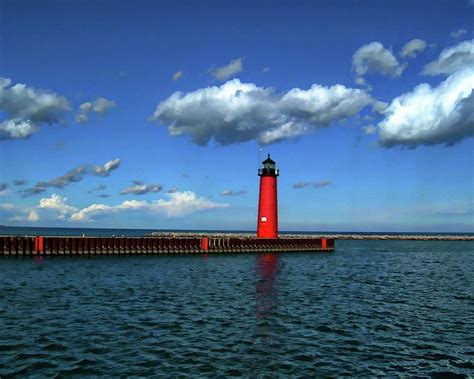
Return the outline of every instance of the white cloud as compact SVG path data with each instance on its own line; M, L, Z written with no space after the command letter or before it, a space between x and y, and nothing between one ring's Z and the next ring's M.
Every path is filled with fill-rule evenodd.
M45 192L49 187L59 188L63 188L72 183L82 181L86 175L92 175L104 177L109 176L111 172L119 167L120 163L120 158L106 162L103 166L97 165L92 166L90 165L81 165L74 168L63 175L52 179L48 181L38 181L35 186L22 191L22 197L28 197Z
M406 66L399 63L391 51L387 49L379 42L372 42L362 46L353 54L352 61L352 68L359 78L369 73L377 73L383 75L395 77L400 76Z
M32 222L36 222L40 220L40 218L37 212L33 210L33 211L30 212L26 219L28 221Z
M316 84L307 90L296 88L284 93L276 94L271 88L259 87L252 83L243 83L236 78L219 86L207 87L188 93L176 92L166 99L159 103L151 119L167 125L170 135L177 136L188 134L198 145L206 145L212 139L221 144L225 145L252 140L256 140L262 143L269 143L302 135L316 128L327 126L331 123L357 114L362 108L373 103L373 99L363 89L354 89L339 85L324 87Z
M195 212L213 209L223 208L229 206L226 204L213 202L203 197L198 197L194 192L189 191L175 192L167 195L171 198L167 201L162 199L153 202L151 206L151 210L164 211L168 217L180 217L188 215Z
M423 74L428 75L451 74L462 69L474 67L474 40L462 42L455 46L444 49L440 54L437 60L426 65L423 70Z
M65 112L70 110L70 106L67 99L54 93L42 90L38 90L28 87L24 84L17 84L13 85L10 79L0 77L0 112L5 113L5 118L0 125L0 140L9 139L24 139L39 131L39 124L52 124L62 122Z
M102 97L99 97L94 101L93 106L93 111L97 113L105 113L112 108L116 106L115 102Z
M28 138L33 134L39 131L39 128L35 124L28 120L16 119L9 119L0 123L0 140L13 139L24 139Z
M245 190L236 190L238 191L232 190L225 190L220 193L221 196L240 196L245 194L248 192Z
M320 180L322 181L312 182L300 182L293 184L293 188L296 189L300 189L305 188L310 186L314 188L322 188L330 186L333 184L331 181L327 180Z
M120 166L121 160L119 159L116 159L108 161L102 166L97 165L93 167L93 174L99 176L109 176L112 171L116 169Z
M70 220L76 222L88 222L92 221L92 217L99 214L105 214L113 212L115 209L110 206L102 204L93 204L74 213L71 215Z
M71 206L66 203L68 199L67 197L63 197L56 194L52 194L50 198L44 198L40 199L38 208L45 209L51 209L59 212L59 219L65 219L66 216L73 213L77 211L77 208Z
M216 80L224 81L234 76L238 73L242 72L243 68L242 67L242 63L244 58L239 58L233 60L227 65L215 68L210 68L209 72Z
M39 221L40 218L36 210L26 206L21 206L9 203L0 203L0 214L1 218L7 219L11 221L34 222Z
M461 28L461 29L456 30L451 33L450 34L451 37L457 39L455 38L459 38L468 32L466 30Z
M386 109L388 106L388 104L384 102L380 101L375 101L373 104L372 108L374 112L381 113L386 110Z
M76 122L84 124L88 122L90 113L93 112L100 115L105 115L109 110L113 108L117 105L115 101L109 100L103 97L99 97L91 102L85 102L79 106L79 110L75 117Z
M162 186L158 184L137 184L123 189L119 193L123 195L130 194L141 195L149 193L153 193L160 192L162 188Z
M173 78L172 76L173 81L177 81L181 79L182 78L184 74L183 71L178 71L174 73Z
M474 132L474 67L454 73L436 87L432 88L429 84L420 84L411 92L402 95L392 100L388 108L383 112L385 117L378 125L380 143L387 148L396 145L405 145L411 147L422 145L444 144L451 145L467 137L473 136Z
M38 213L34 210L29 211L25 208L21 209L21 207L14 207L15 212L19 211L25 214L21 215L15 214L15 215L8 218L9 221L33 222L36 222L40 220Z
M400 56L404 58L407 57L414 57L418 54L416 53L423 51L427 46L427 45L426 41L419 39L413 39L406 43L402 49L400 53Z
M112 206L101 204L93 204L74 213L70 216L70 220L76 222L88 222L93 221L93 216L103 215L132 210L139 210L151 212L162 213L169 217L182 217L196 212L227 207L227 204L213 202L203 197L199 197L193 192L190 191L178 192L168 194L169 200L158 199L150 203L146 201L129 200L125 201L118 205Z

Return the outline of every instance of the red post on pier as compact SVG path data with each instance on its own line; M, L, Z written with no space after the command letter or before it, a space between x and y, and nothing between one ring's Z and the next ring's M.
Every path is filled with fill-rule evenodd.
M203 237L201 240L201 248L202 250L207 252L209 248L209 238L207 237Z
M38 254L42 254L44 250L44 237L40 236L36 236L38 237L35 237L35 252Z
M324 250L328 249L327 248L327 239L325 238L321 238L321 248Z
M268 158L262 162L263 166L258 173L260 177L260 184L259 203L257 227L257 238L278 238L278 217L277 194L277 176L279 175L279 171L276 167L276 163L270 158L270 154L268 154Z

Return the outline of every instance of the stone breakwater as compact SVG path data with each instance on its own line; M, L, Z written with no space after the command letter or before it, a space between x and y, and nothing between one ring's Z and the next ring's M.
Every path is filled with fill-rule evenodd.
M324 238L338 240L408 240L431 241L474 241L474 235L465 235L461 234L457 235L427 235L421 234L417 235L411 234L363 234L313 234L291 233L280 234L280 238L289 239L313 239ZM198 232L193 233L185 232L154 232L150 235L160 237L200 237L205 235L211 237L222 238L229 237L244 238L255 238L255 234L251 233L238 233L216 232L212 233Z

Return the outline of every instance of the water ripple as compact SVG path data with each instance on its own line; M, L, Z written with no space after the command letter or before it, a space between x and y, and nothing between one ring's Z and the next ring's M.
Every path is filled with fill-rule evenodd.
M173 257L47 257L39 264L29 257L0 259L0 377L21 376L180 376L253 377L257 376L350 377L369 377L388 376L446 378L471 377L474 369L474 295L474 245L470 242L339 241L335 254L286 253L257 255L253 254Z

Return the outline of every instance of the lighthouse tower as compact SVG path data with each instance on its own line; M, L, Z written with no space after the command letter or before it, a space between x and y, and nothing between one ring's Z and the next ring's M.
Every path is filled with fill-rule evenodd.
M259 204L257 228L257 238L278 238L278 220L277 197L277 176L279 175L279 171L276 167L276 162L271 159L268 153L268 157L262 162L263 166L259 169L258 174L260 177L260 185Z

